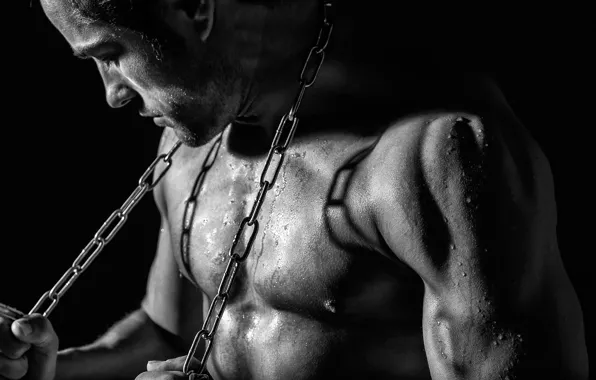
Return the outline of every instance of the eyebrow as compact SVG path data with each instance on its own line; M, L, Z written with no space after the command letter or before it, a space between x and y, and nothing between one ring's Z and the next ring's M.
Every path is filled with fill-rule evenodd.
M80 59L89 59L94 51L98 50L101 46L109 43L109 40L103 39L99 39L80 47L72 47L73 53L74 56Z

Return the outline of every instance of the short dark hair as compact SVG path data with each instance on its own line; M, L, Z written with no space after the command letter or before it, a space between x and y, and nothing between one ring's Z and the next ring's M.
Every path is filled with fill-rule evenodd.
M69 0L76 12L76 16L83 21L88 23L101 22L117 27L124 27L137 33L150 44L158 60L163 59L163 50L166 49L172 50L183 45L183 41L162 20L160 16L161 11L157 0Z
M140 26L144 19L147 20L147 16L154 16L156 0L69 0L78 15L89 22L104 22L112 25L133 28Z
M165 50L173 52L184 46L184 42L163 20L162 16L163 9L158 0L68 0L72 5L76 15L81 21L89 23L100 22L118 27L122 27L136 32L150 44L158 60L163 60ZM243 3L265 6L269 8L275 8L298 4L305 0L237 0Z
M85 19L91 22L101 21L113 25L126 27L135 30L151 26L146 24L148 24L155 20L156 15L160 12L158 0L70 0L76 11ZM296 3L297 0L239 0L240 2L266 6L274 8L280 6Z

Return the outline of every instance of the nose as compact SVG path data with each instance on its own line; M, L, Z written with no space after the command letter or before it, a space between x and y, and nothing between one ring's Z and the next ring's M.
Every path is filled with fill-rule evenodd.
M109 106L113 108L119 108L124 106L137 96L137 92L133 89L125 75L119 70L114 68L112 69L105 69L98 64L98 68L104 84L106 95L106 100Z
M124 106L132 100L136 96L136 92L124 83L120 82L115 82L106 84L106 100L110 107L115 108L119 108Z

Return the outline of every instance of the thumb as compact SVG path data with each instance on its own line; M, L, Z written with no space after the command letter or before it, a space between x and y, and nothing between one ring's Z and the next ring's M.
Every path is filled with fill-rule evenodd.
M57 350L58 346L58 339L51 324L47 318L39 314L33 314L20 319L19 319L12 323L11 328L12 332L18 339L31 344L39 353L50 354Z
M56 367L57 352L59 343L58 338L49 320L45 317L39 314L31 314L12 323L11 329L16 338L32 345L31 350L26 354L29 361L29 369L26 378L40 380L46 380L53 379L55 375Z
M149 361L147 364L147 371L183 371L183 365L186 359L186 356L182 356L176 358L165 360L167 361ZM191 360L190 367L192 369L198 368L200 364L199 360L193 357Z

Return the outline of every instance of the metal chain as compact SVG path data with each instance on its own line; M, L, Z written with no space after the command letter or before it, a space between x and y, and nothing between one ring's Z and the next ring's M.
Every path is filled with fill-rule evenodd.
M47 317L54 309L57 305L60 299L99 254L103 249L113 238L127 220L128 215L131 211L139 202L147 192L152 191L169 169L171 165L173 155L182 144L178 140L168 153L159 155L151 164L140 178L137 187L121 207L115 210L99 229L91 240L85 247L70 267L50 290L44 293L32 309L29 314L40 313ZM160 162L164 162L166 166L163 170L152 183L149 182L151 176ZM48 304L46 308L43 308L44 304Z
M332 1L328 0L323 2L323 24L316 43L310 50L300 75L300 87L296 98L289 112L283 116L277 129L260 178L260 188L253 203L250 213L242 220L229 250L229 259L217 292L211 303L205 320L201 329L195 336L185 360L183 367L183 371L191 380L208 377L203 372L210 353L218 325L223 315L238 268L247 258L259 229L259 224L257 218L266 194L272 187L282 166L286 151L294 135L298 122L296 115L306 89L314 83L325 57L325 50L329 42L333 26L331 18ZM205 348L201 359L200 366L197 372L190 369L191 362L201 341L205 341ZM248 240L242 253L235 252L238 245L248 235Z

